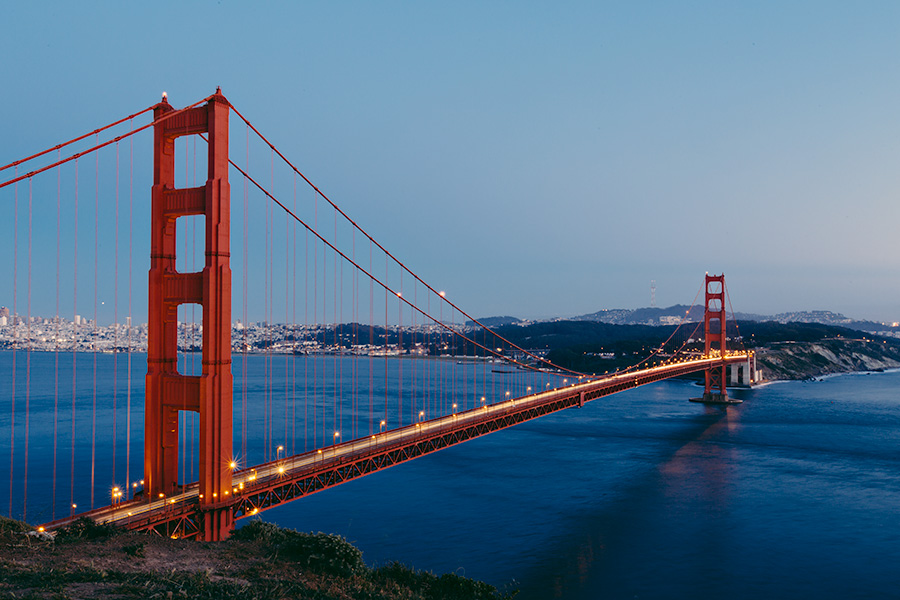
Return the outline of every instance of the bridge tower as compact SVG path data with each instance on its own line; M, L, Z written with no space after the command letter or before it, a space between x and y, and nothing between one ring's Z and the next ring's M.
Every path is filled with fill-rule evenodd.
M164 97L154 109L154 153L148 319L148 370L146 378L144 491L151 501L178 493L181 489L178 479L179 411L199 412L199 489L201 540L214 541L226 538L233 528L233 515L230 506L232 446L231 296L230 243L230 189L228 179L228 132L229 104L219 89L205 105L190 109L160 121L175 110ZM187 302L202 306L202 370L199 376L179 374L177 360L177 307ZM174 143L179 136L208 134L208 178L204 187L176 189ZM201 272L179 273L176 269L176 219L190 215L203 215L205 219L205 264Z
M729 399L726 392L727 372L727 365L724 360L727 352L726 341L727 335L725 301L725 292L724 275L710 275L706 273L705 280L704 342L705 341L704 353L706 357L722 357L721 365L708 368L705 372L705 385L703 397L692 401L714 404L734 404L742 401Z

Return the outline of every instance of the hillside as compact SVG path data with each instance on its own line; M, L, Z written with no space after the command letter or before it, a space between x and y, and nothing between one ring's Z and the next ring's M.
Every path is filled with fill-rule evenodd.
M23 523L0 517L0 598L95 599L163 599L182 598L220 600L344 599L397 600L500 600L512 598L515 593L500 593L492 586L453 574L438 576L393 563L374 569L362 562L362 552L338 536L325 534L303 534L257 520L247 524L225 542L210 543L171 539L148 533L125 532L84 519L53 537Z
M739 321L727 323L731 347L757 350L758 365L765 379L804 379L833 373L900 368L900 340L870 334L843 327L816 323ZM633 365L646 358L675 332L675 326L617 325L593 321L554 321L522 326L505 326L495 329L498 333L520 346L546 355L549 360L563 367L587 373L602 373ZM702 332L694 324L677 333L665 348L670 353L678 346L690 351L702 349Z

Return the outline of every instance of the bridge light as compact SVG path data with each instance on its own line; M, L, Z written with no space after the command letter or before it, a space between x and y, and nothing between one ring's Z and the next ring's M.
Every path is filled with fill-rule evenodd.
M237 467L237 463L235 461L231 461L229 464L229 466L231 469L235 469Z

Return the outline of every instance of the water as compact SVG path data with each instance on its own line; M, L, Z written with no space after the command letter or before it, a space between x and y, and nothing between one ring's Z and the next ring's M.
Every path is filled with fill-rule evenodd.
M685 381L664 382L625 392L462 444L263 513L265 519L300 530L339 533L360 547L370 565L396 560L435 572L456 572L503 587L514 584L523 599L666 598L898 598L900 586L900 372L835 377L819 382L780 383L732 393L745 403L722 410L686 402L698 389ZM46 468L52 449L52 396L36 384L32 396L29 512L40 510L41 489L53 484ZM0 418L0 509L7 514L9 424L5 403ZM133 367L133 434L139 437L144 363ZM89 434L90 391L77 411L77 430ZM77 439L76 467L85 467L91 454L81 435ZM118 439L123 440L124 390L118 391ZM34 354L35 367L50 372L53 356ZM247 379L259 381L263 361L251 361ZM77 376L91 378L91 356L86 354ZM68 470L64 470L57 492L68 500ZM140 444L132 450L132 472L140 471ZM106 404L99 429L108 431L111 412ZM16 437L16 458L21 456L23 441ZM60 464L68 465L69 456L60 448ZM120 462L125 452L122 440L116 445ZM98 472L110 453L98 455Z
M264 518L297 529L340 533L362 548L370 564L396 560L437 572L455 571L502 587L516 580L522 599L669 598L897 598L900 594L900 456L900 373L843 376L820 382L781 383L732 394L746 401L729 409L708 408L685 401L697 391L686 382L665 382L602 399L577 410L568 410L431 455L266 513Z

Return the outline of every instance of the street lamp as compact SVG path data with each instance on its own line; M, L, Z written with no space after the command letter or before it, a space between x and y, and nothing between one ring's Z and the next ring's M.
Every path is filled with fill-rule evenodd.
M280 455L283 450L284 450L284 446L283 445L279 445L276 450L276 458L277 460L280 459Z
M420 411L418 417L419 415L419 421L421 422L424 416L424 411ZM454 406L455 408L455 403Z
M380 423L380 432L383 433L384 433L386 425L386 421L385 420L381 420Z

